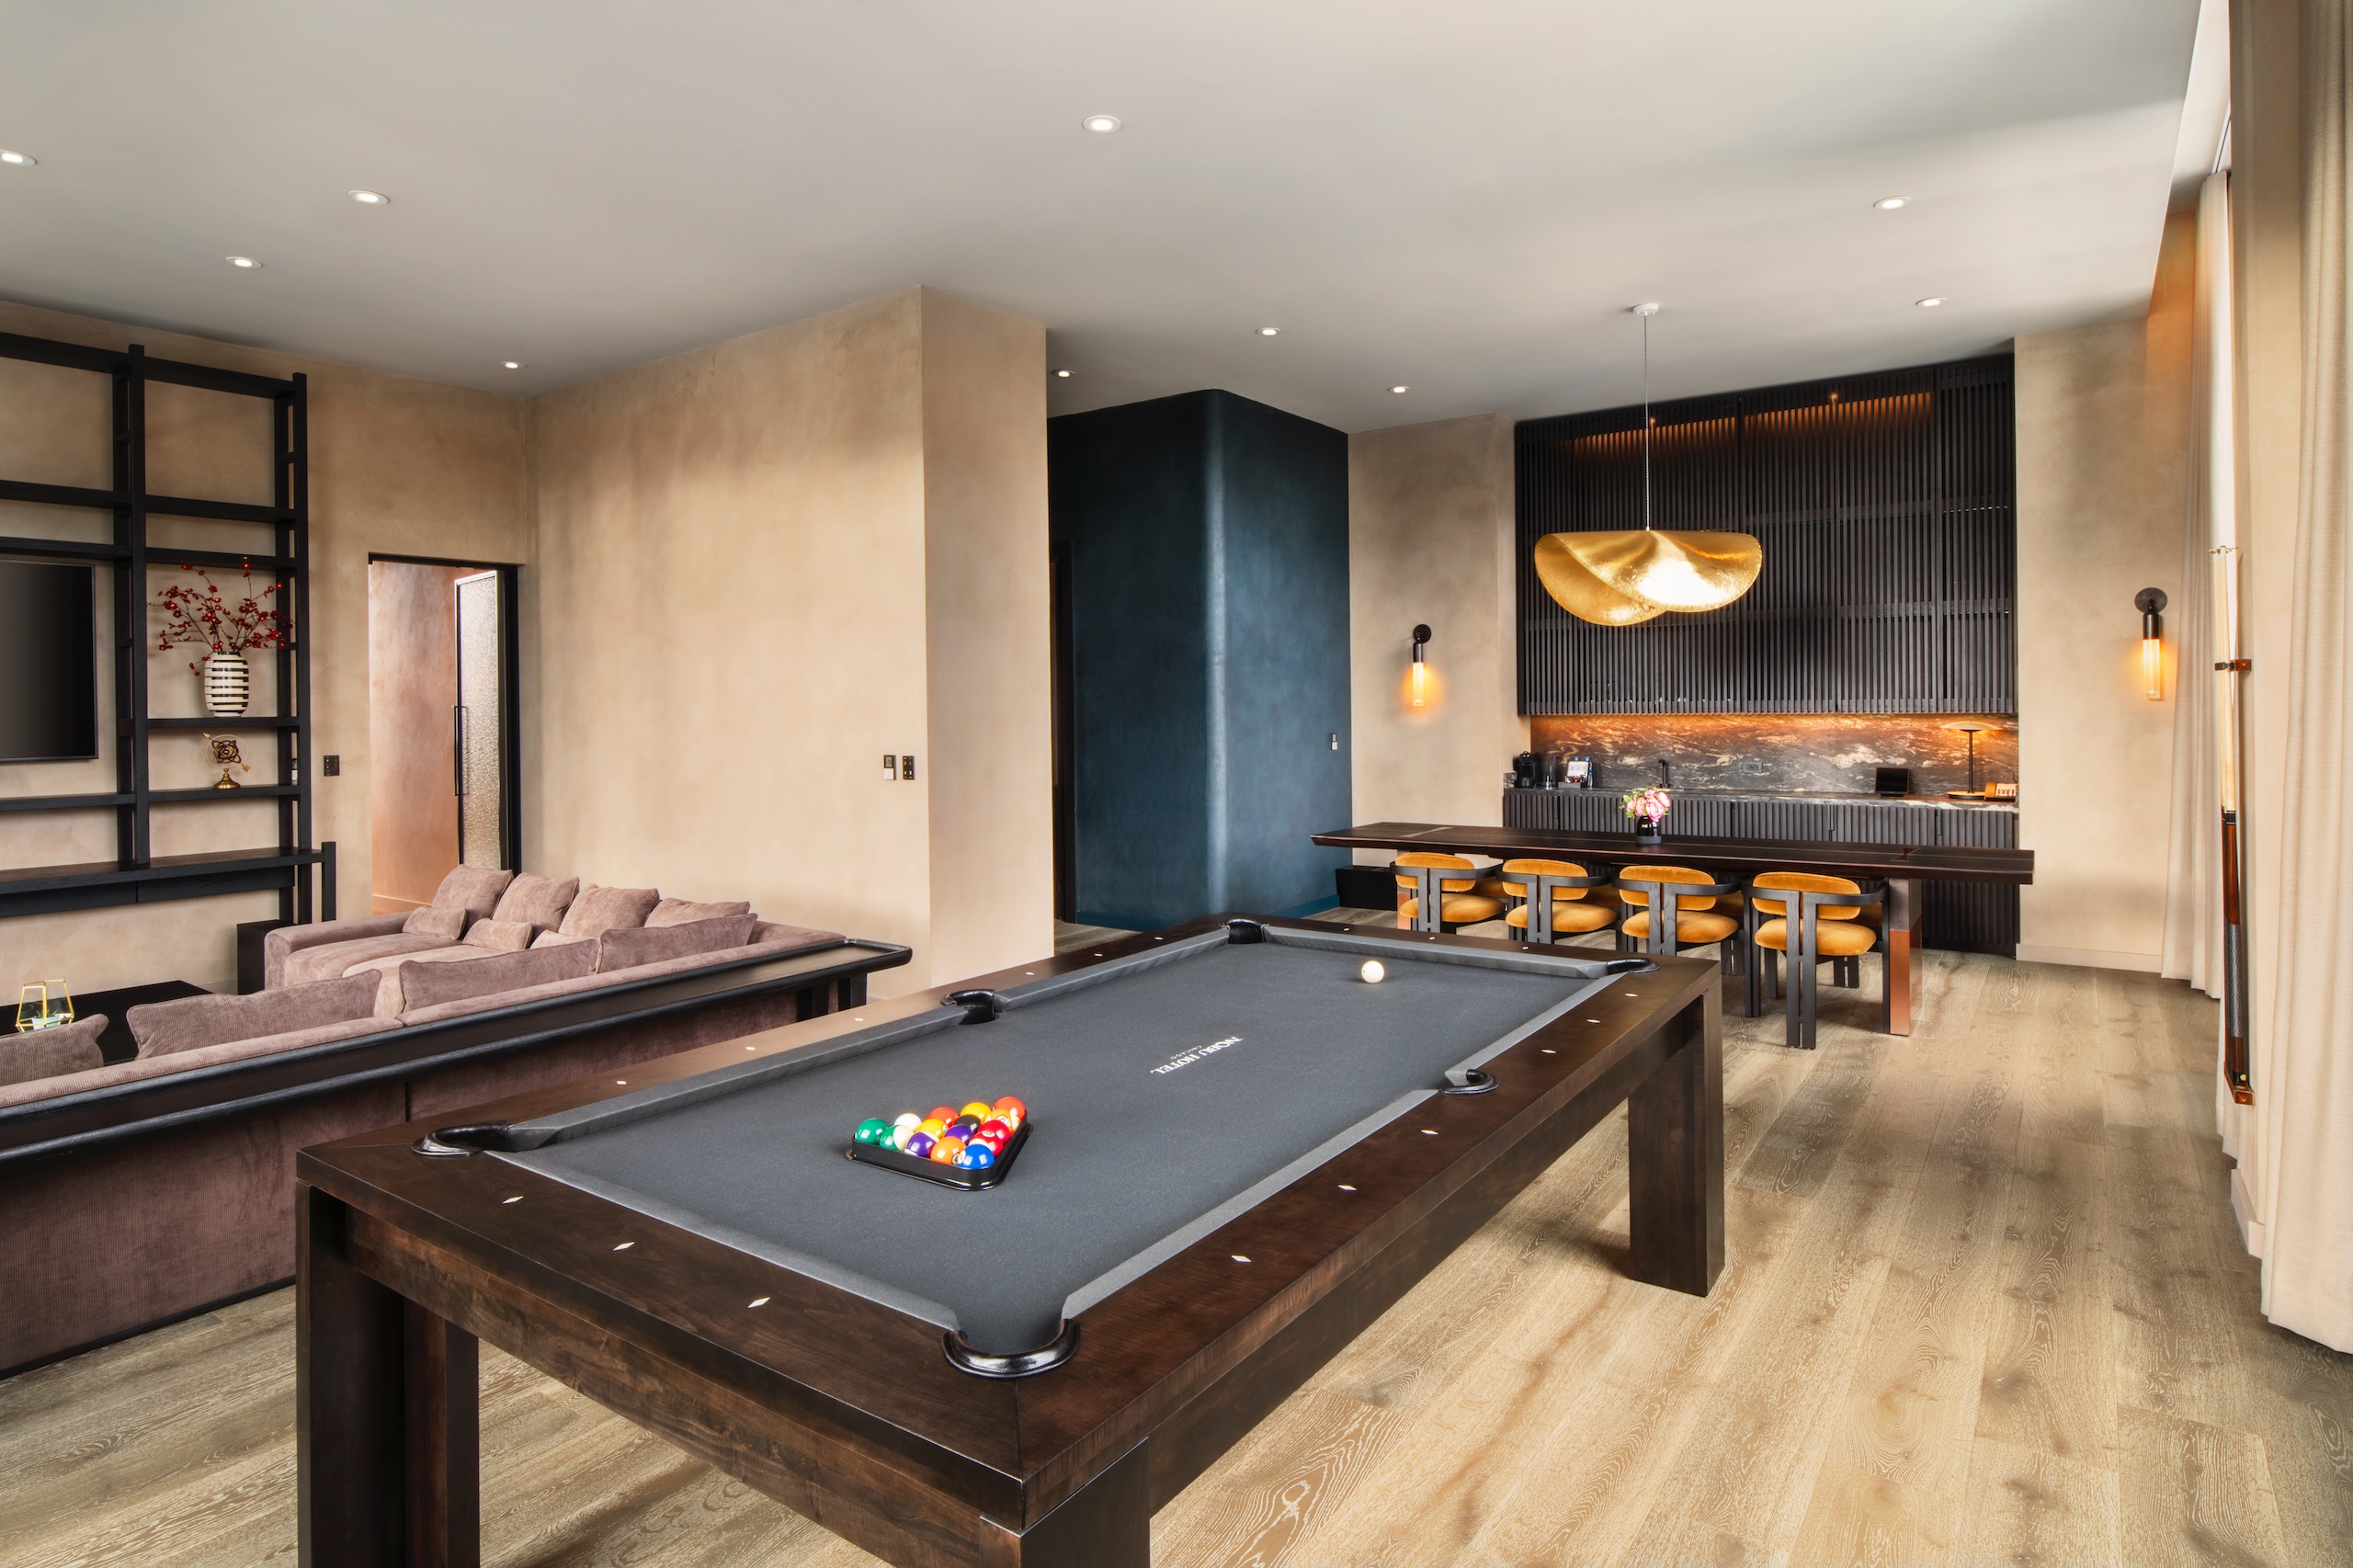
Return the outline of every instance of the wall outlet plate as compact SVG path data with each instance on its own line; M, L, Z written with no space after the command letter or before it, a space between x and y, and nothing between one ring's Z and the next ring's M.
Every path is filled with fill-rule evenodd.
M340 757L338 754L328 754L324 756L322 760L323 766L322 769L324 777L337 777L340 773Z

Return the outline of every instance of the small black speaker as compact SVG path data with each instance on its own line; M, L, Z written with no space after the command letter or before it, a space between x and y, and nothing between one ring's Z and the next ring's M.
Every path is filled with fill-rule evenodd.
M1906 796L1913 791L1913 776L1911 768L1881 767L1876 769L1875 792L1882 796Z

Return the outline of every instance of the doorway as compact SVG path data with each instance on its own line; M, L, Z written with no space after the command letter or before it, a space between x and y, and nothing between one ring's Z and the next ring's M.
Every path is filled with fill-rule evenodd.
M513 869L519 865L516 631L517 569L511 565L372 556L369 584L371 908L376 913L400 913L429 903L443 877L459 864Z

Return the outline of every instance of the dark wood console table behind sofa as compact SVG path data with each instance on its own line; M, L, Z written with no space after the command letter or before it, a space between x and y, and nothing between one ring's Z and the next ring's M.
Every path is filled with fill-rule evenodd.
M824 948L694 971L0 1108L0 1255L8 1257L8 1290L0 1298L0 1377L290 1281L294 1271L293 1159L303 1146L572 1080L865 1004L868 974L908 962L908 948L851 938Z

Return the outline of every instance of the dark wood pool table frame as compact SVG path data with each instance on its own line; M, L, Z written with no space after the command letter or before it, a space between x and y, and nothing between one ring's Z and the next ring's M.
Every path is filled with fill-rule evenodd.
M489 1341L892 1563L1143 1568L1152 1516L1622 1102L1629 1105L1631 1276L1704 1296L1724 1260L1721 997L1714 962L1665 958L1492 1060L1494 1092L1433 1098L1082 1313L1078 1352L1065 1366L1025 1379L984 1380L949 1365L936 1326L487 1155L432 1158L412 1151L426 1123L395 1127L303 1151L299 1159L298 1453L301 1562L322 1568L479 1562L476 1341ZM949 992L1077 970L1219 926L1222 915L640 1065L619 1082L585 1082L480 1107L458 1119L524 1119L715 1068L941 1006ZM1382 928L1354 931L1404 946L1525 951L1517 944Z

